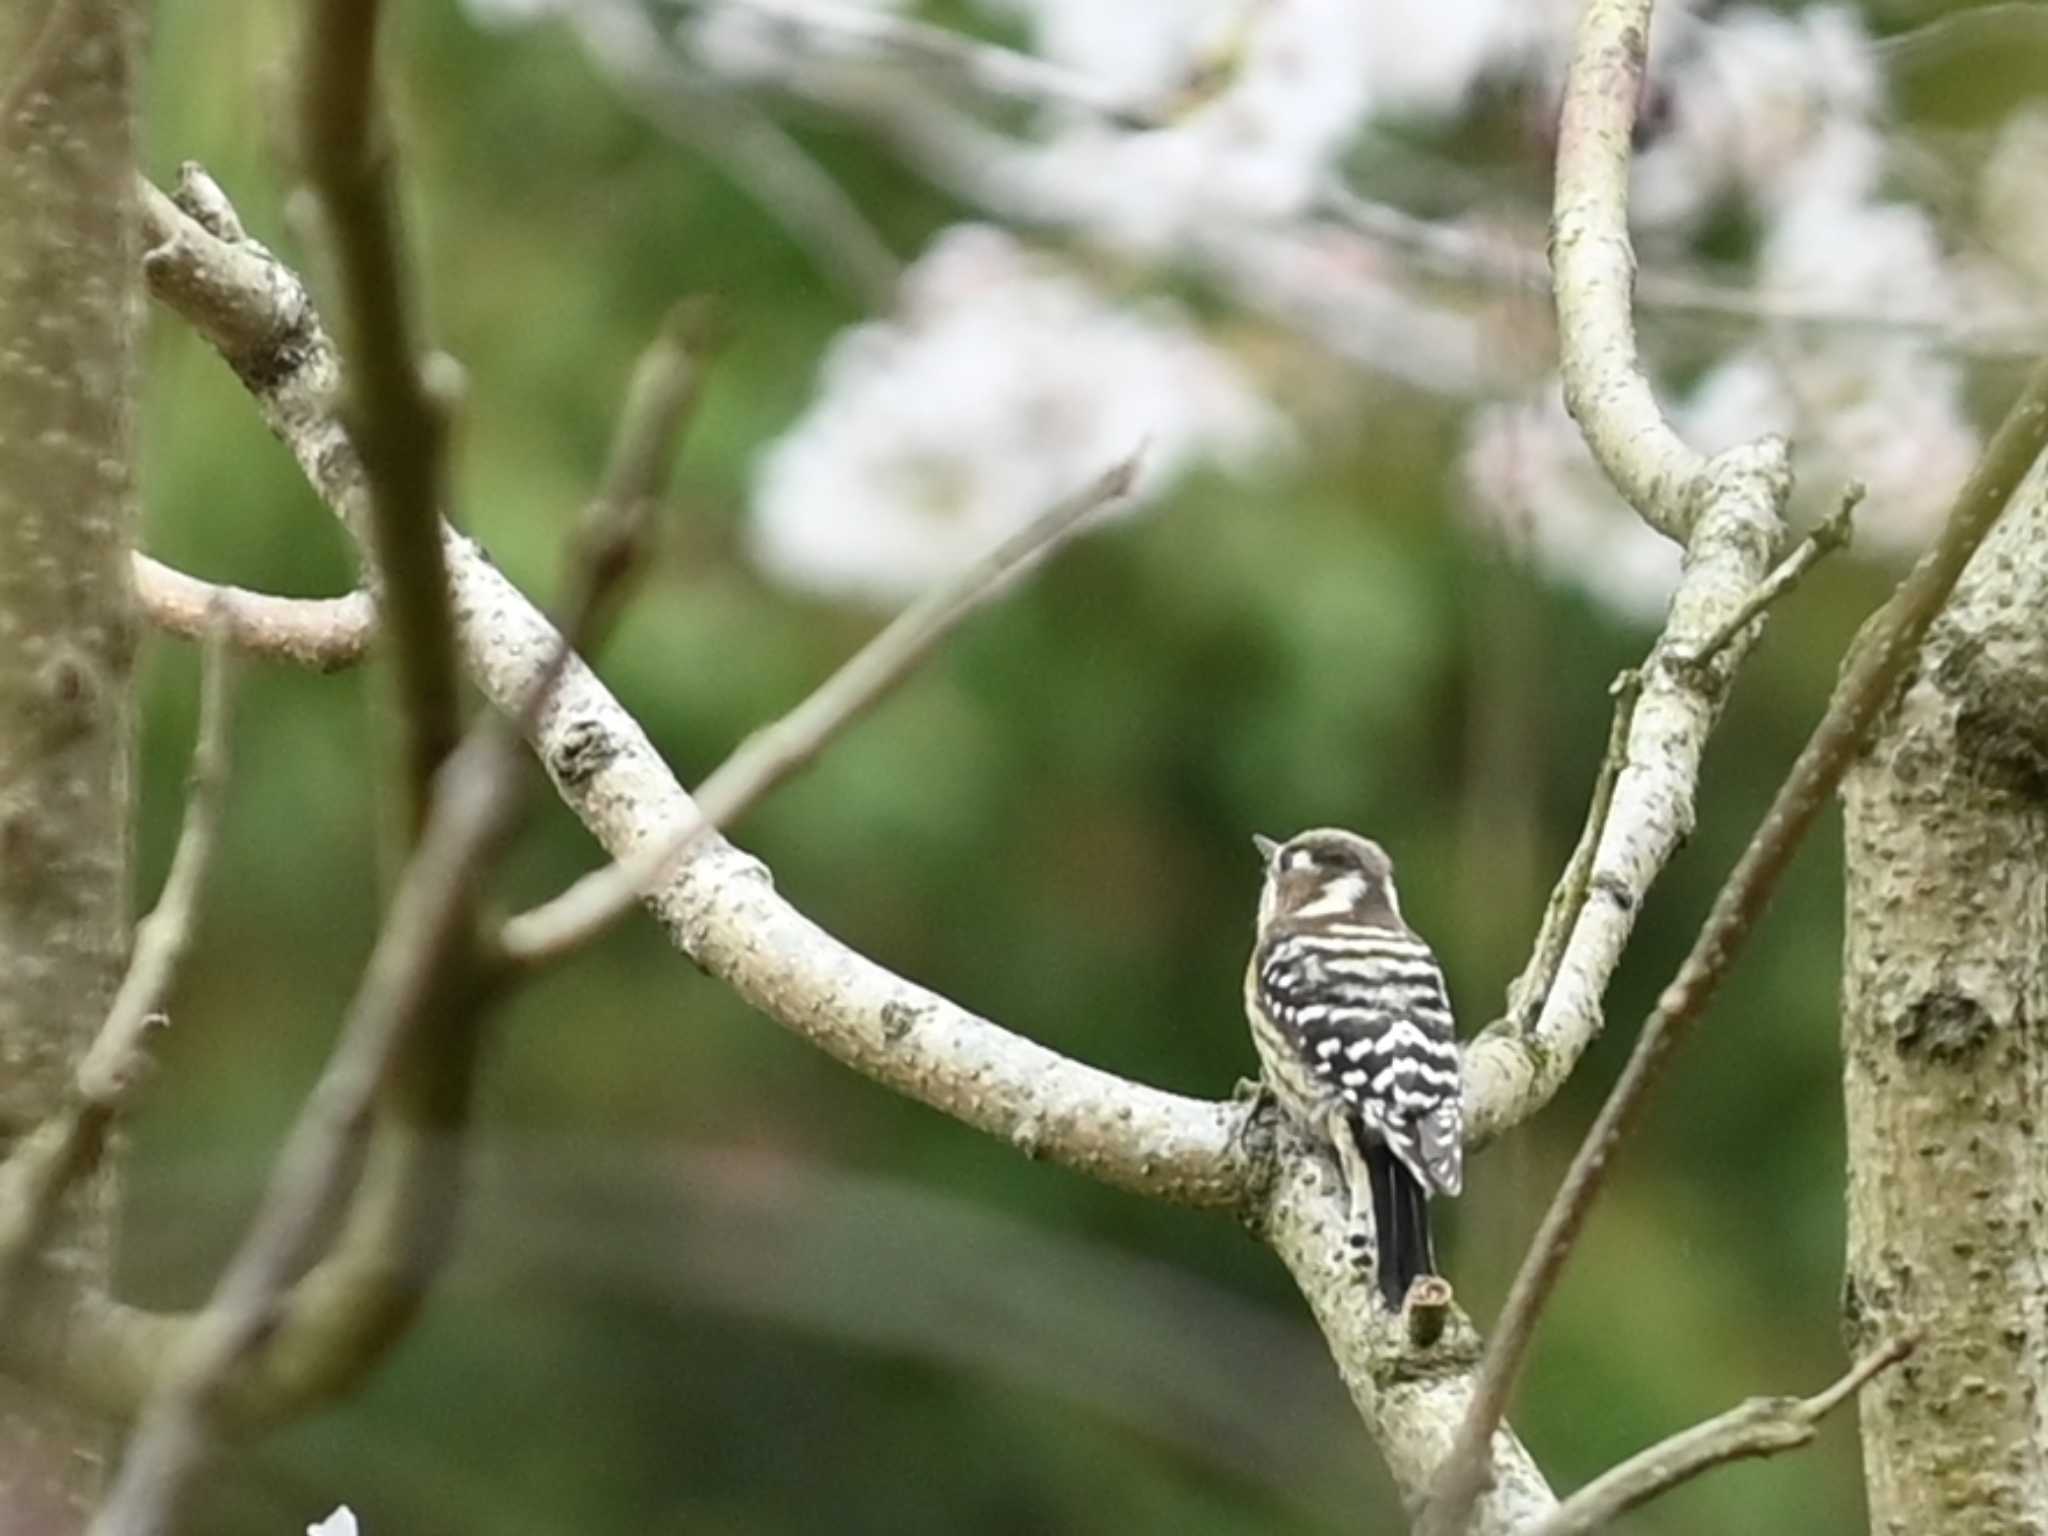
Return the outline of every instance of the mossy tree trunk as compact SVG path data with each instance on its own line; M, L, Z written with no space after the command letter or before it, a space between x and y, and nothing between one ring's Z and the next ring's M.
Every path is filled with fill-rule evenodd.
M1861 1408L1872 1531L1888 1536L2044 1536L2048 1531L2048 477L2039 465L1972 564L1870 751L1846 781L1847 926L1844 977L1845 1080L1849 1167L1846 1321L1855 1346L1909 1333L1920 1341L1914 1357L1863 1393Z
M0 9L0 1133L10 1138L49 1111L112 997L124 960L129 934L133 620L126 559L135 534L134 427L141 294L134 198L137 80L144 20L137 0L15 0ZM49 1403L0 1386L0 1530L27 1536L77 1529L97 1484L100 1432ZM48 1259L79 1273L104 1273L110 1252L109 1192L104 1175L82 1186Z

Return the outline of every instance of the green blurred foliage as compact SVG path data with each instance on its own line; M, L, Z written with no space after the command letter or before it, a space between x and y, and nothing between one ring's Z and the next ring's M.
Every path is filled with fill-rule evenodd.
M1607 727L1606 683L1647 637L1473 546L1454 511L1452 408L1327 370L1306 455L1282 480L1192 483L1146 517L1080 546L971 628L921 677L739 831L803 910L879 960L1065 1052L1175 1090L1222 1096L1252 1067L1237 1000L1256 877L1246 838L1331 820L1377 832L1400 859L1407 909L1443 952L1468 1028L1492 1016L1573 838ZM480 1157L531 1152L554 1177L499 1186L473 1215L462 1258L414 1335L359 1399L229 1460L195 1529L288 1532L347 1499L373 1535L577 1530L1110 1532L1395 1529L1396 1507L1324 1361L1276 1381L1170 1304L1100 1319L1231 1399L1280 1391L1329 1453L1306 1495L1190 1451L1189 1399L1151 1401L1141 1380L1115 1413L966 1363L900 1316L879 1344L813 1321L738 1314L664 1257L728 1242L717 1209L663 1198L663 1169L704 1148L878 1177L1010 1215L1046 1249L1098 1243L1307 1329L1280 1267L1229 1223L1150 1206L1028 1162L846 1072L739 1006L639 924L507 1006L483 1095ZM444 4L406 11L393 41L406 206L433 335L470 373L455 470L462 519L532 594L553 590L563 530L599 470L614 401L633 356L677 295L716 293L735 331L687 447L668 543L601 668L685 777L802 695L875 623L766 586L738 554L749 463L805 403L820 350L855 314L738 189L632 120L556 30L485 36ZM1838 839L1831 828L1805 850L1762 931L1619 1167L1543 1330L1515 1420L1560 1487L1745 1394L1814 1388L1835 1373L1842 1156L1832 1019L1839 947ZM236 799L203 933L134 1143L126 1291L164 1305L201 1297L326 1046L374 928L378 678L250 668L240 702ZM1836 560L1775 617L1710 754L1696 835L1656 892L1610 999L1611 1028L1550 1112L1478 1161L1448 1225L1450 1271L1482 1324L1642 1017L1823 701L1846 637L1884 589L1884 573ZM337 592L351 580L346 546L217 361L171 323L153 336L146 436L149 547L198 573L289 592ZM286 7L165 7L158 21L151 142L160 175L195 157L221 177L258 235L297 256L281 197ZM1854 1436L1845 1415L1805 1454L1718 1473L1634 1519L1645 1535L1859 1526ZM190 651L155 644L148 675L141 835L147 891L168 858L194 707ZM804 140L906 254L959 213L860 141L810 122ZM541 896L592 862L591 844L560 807L544 802L505 875L507 903ZM875 1227L883 1274L930 1260L913 1222ZM827 1298L848 1272L822 1247L803 1274ZM970 1258L953 1277L969 1307L979 1281Z

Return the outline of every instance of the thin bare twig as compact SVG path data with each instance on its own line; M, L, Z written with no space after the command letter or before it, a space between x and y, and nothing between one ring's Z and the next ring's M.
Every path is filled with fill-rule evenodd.
M513 961L530 965L552 960L592 940L628 911L699 838L738 816L817 755L834 738L908 677L961 622L1006 588L1018 573L1059 546L1091 515L1127 494L1139 467L1136 455L1112 468L1084 490L1026 524L956 576L913 604L787 715L747 738L696 790L694 814L631 856L590 874L547 903L508 920L500 942Z
M1862 1358L1832 1386L1810 1398L1772 1397L1750 1399L1725 1413L1672 1436L1617 1465L1565 1500L1553 1514L1533 1527L1525 1536L1583 1536L1602 1528L1621 1515L1714 1468L1736 1460L1767 1457L1809 1444L1821 1421L1883 1371L1912 1354L1913 1340L1896 1340Z
M377 624L375 606L368 592L359 590L337 598L290 598L207 581L187 574L135 550L131 560L138 602L143 614L163 632L188 639L204 639L212 622L224 622L228 639L238 650L327 672L352 666L366 654Z
M189 948L226 801L233 680L225 624L217 623L204 652L199 719L182 825L169 870L155 906L138 926L129 965L96 1038L79 1064L68 1101L17 1145L0 1168L0 1298L7 1294L46 1233L67 1187L99 1158L108 1129L142 1072L145 1036L165 1019L161 1010Z
M1850 543L1853 515L1868 493L1861 481L1852 481L1846 488L1836 510L1822 521L1715 632L1690 651L1672 654L1672 660L1688 667L1703 667L1763 613L1789 592L1823 556Z
M700 398L705 366L719 342L717 317L706 300L687 299L673 307L635 365L622 402L601 486L581 517L567 560L572 582L559 627L565 651L583 654L594 645L633 578L644 568L659 508L665 497L682 436ZM545 682L535 698L545 697Z
M1703 1011L1765 908L1786 866L1867 737L1968 561L2048 442L2048 362L2037 367L1958 496L1940 535L1853 644L1834 697L1718 895L1690 952L1648 1018L1626 1066L1575 1156L1515 1278L1488 1348L1470 1408L1420 1528L1428 1536L1457 1532L1486 1475L1485 1449L1503 1414L1536 1326L1619 1145L1660 1072Z
M422 379L411 284L405 274L388 150L378 121L374 77L379 17L376 0L320 0L310 10L303 47L299 112L307 181L321 213L320 229L331 247L339 284L345 415L370 489L367 530L398 695L409 838L420 830L436 770L459 738L457 667L440 522L445 429L444 414Z
M1608 742L1598 769L1581 836L1546 905L1529 961L1508 989L1505 1025L1525 1030L1549 992L1586 899L1596 854L1611 811L1615 786L1627 761L1630 729L1642 687L1641 673L1631 668L1618 675L1609 690L1615 701Z

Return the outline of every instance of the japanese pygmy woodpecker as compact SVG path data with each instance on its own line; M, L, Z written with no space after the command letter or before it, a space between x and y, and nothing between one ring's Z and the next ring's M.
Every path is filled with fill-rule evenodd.
M1379 1287L1390 1308L1400 1308L1415 1277L1436 1273L1427 1208L1432 1193L1456 1196L1462 1183L1462 1109L1460 1063L1452 1014L1441 970L1430 948L1401 917L1390 858L1376 843L1342 830L1317 828L1283 842L1254 838L1266 866L1254 948L1245 978L1246 1008L1266 1087L1311 1135L1332 1145L1349 1188L1353 1242L1362 1252L1366 1200L1370 1198Z

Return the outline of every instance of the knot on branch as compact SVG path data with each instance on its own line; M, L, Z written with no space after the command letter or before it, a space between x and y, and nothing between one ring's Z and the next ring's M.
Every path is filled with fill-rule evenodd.
M1990 1040L1997 1027L1991 1013L1979 1000L1954 986L1939 986L1928 989L1908 1006L1898 1020L1895 1031L1895 1045L1901 1057L1921 1057L1931 1062L1959 1065L1976 1055Z
M619 745L601 721L588 717L570 721L564 728L554 749L550 765L557 780L566 788L581 788L613 761L619 753Z
M1766 554L1774 553L1785 532L1785 512L1793 485L1789 442L1781 435L1771 434L1728 448L1709 459L1691 488L1696 524L1714 514L1736 514L1736 521L1746 523L1769 537Z

